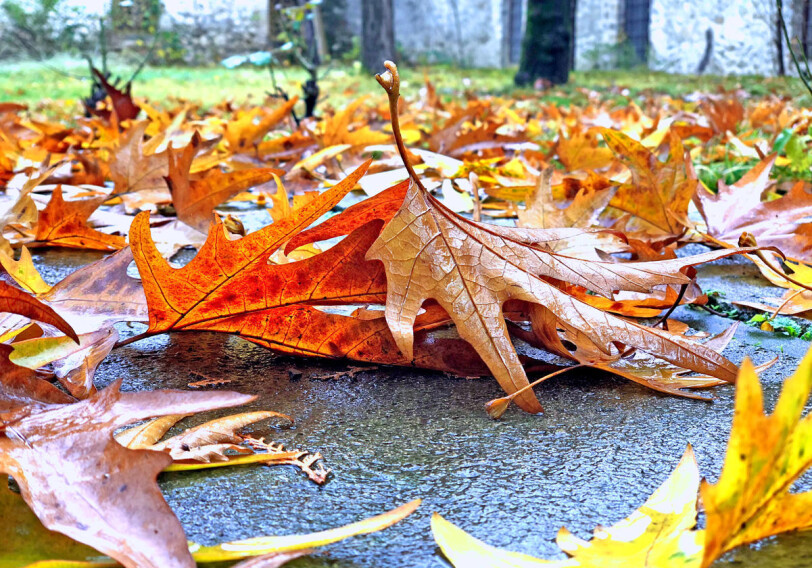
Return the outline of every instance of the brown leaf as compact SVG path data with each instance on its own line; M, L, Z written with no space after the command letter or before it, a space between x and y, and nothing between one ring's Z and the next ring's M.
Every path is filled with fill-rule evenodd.
M87 399L74 404L44 406L32 413L24 413L25 409L7 414L0 430L0 470L15 478L25 500L45 526L91 546L131 568L154 568L195 567L182 527L165 501L156 482L157 474L171 463L171 456L159 452L126 449L113 439L112 432L118 428L149 417L177 412L192 413L247 403L255 397L228 392L207 392L163 391L132 393L120 393L120 381Z
M716 195L702 189L697 192L697 205L707 224L709 234L719 240L736 244L743 231L752 233L761 246L775 246L789 256L804 259L812 258L812 224L806 220L812 213L812 193L805 191L803 182L797 182L785 196L771 201L762 201L762 195L772 182L770 176L776 157L773 153L750 170L736 183L730 187L720 180Z
M54 326L78 343L78 336L71 326L57 313L51 308L32 296L4 282L0 282L0 312L13 313Z
M212 445L227 444L231 445L240 443L244 438L236 433L239 429L262 420L274 418L285 420L289 425L294 422L289 416L271 411L256 411L232 415L210 421L186 430L182 433L162 442L154 444L150 449L161 451L167 451L175 460L192 459L186 453ZM221 453L221 459L227 459Z
M132 99L131 91L132 85L129 80L125 85L123 91L118 89L108 81L106 77L96 68L91 68L93 74L102 86L110 99L112 104L112 110L116 115L118 122L135 119L138 115L141 109ZM110 110L101 110L84 105L90 113L108 120L110 119Z
M165 151L158 154L143 155L144 135L149 123L145 121L137 124L126 131L113 155L109 165L112 179L115 185L114 194L152 190L164 191L169 196L164 178L168 175L168 163Z
M30 369L16 365L10 361L9 357L13 350L11 345L0 344L0 430L4 425L4 415L22 407L52 404L64 404L74 402L74 398L66 394L49 382L38 377L36 372Z
M545 281L544 277L557 279L608 296L615 290L649 292L656 285L689 283L690 279L682 272L689 266L721 258L737 251L721 251L688 258L654 262L617 264L580 260L551 253L544 249L545 240L558 231L513 229L473 223L453 213L414 184L397 215L387 224L366 257L383 261L387 276L386 318L399 348L407 359L412 359L414 322L423 301L435 299L452 317L462 338L473 344L503 388L510 394L529 384L509 338L501 306L512 298L542 305L553 312L559 321L581 331L608 352L613 341L621 341L669 360L681 361L689 368L728 380L734 380L737 367L713 351L679 338L664 336L660 331L623 320L578 301ZM531 412L542 411L532 392L527 391L517 398L520 407Z
M132 250L128 247L102 259L76 270L54 286L46 293L42 295L41 299L74 325L82 332L92 332L117 322L148 322L147 304L141 281L127 275L127 268L133 260Z

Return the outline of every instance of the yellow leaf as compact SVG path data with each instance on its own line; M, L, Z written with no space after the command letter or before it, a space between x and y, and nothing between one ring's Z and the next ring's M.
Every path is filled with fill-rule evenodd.
M456 568L473 568L481 566L492 568L521 568L538 566L600 568L640 568L649 567L698 568L701 560L703 532L691 531L696 522L696 499L699 482L699 473L692 449L689 447L675 470L657 491L642 506L626 519L609 528L598 527L590 541L580 540L562 527L557 537L558 546L572 558L562 561L549 561L518 553L505 551L489 546L474 538L436 514L431 521L434 537L446 556Z
M37 295L47 293L52 288L42 278L40 274L34 265L30 252L27 247L23 246L21 250L20 259L16 261L4 251L0 249L0 264L18 284L27 291Z
M551 562L539 559L524 554L502 550L486 544L480 540L473 537L435 512L431 521L432 532L437 543L445 556L455 568L478 568L487 566L489 568L534 568L540 566L557 567L578 566L572 561Z
M794 483L812 464L812 416L801 417L812 386L812 350L805 357L794 374L786 380L772 415L765 415L763 405L763 393L752 363L747 359L743 364L738 379L733 423L724 466L718 483L702 482L701 496L707 518L706 547L702 566L708 566L723 553L736 547L784 532L812 527L812 492L795 494L788 492Z
M403 505L386 513L338 528L302 535L263 537L225 543L218 545L206 547L191 544L190 549L196 562L200 563L215 562L238 559L266 554L273 552L282 552L299 550L322 546L354 536L376 532L393 525L414 512L422 504L419 499Z

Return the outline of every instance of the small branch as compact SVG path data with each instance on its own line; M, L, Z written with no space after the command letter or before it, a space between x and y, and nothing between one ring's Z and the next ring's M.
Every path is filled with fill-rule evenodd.
M780 23L787 45L789 51L794 64L798 72L799 76L809 93L812 94L812 86L809 82L809 77L804 72L801 67L795 52L792 46L786 24L783 15L783 4L782 0L776 0L776 4Z
M663 329L667 331L668 329L667 321L669 317L679 305L685 294L687 290L688 284L682 284L676 300L666 313L662 315L658 321L654 323L652 327L656 327L661 324L663 325Z

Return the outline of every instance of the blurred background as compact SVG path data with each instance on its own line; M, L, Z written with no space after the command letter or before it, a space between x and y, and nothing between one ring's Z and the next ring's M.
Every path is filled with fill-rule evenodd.
M217 101L297 93L314 105L328 94L340 95L347 86L373 91L372 73L380 71L384 59L396 60L406 70L430 77L441 93L473 91L502 94L518 89L545 90L557 83L602 89L625 85L634 90L652 89L679 94L704 89L741 87L761 95L773 91L801 94L797 84L780 78L793 73L792 52L807 54L812 50L810 0L391 0L233 0L229 2L210 0L2 0L0 15L0 99L36 104L46 99L80 100L92 92L91 64L113 81L134 80L137 95L155 100L176 97L214 105Z

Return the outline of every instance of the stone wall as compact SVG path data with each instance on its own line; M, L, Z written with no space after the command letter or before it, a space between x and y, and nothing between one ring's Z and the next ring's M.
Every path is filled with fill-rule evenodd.
M696 73L706 50L706 30L712 30L712 48L705 72L715 74L748 74L771 75L777 73L777 49L775 43L775 3L765 0L652 0L650 33L651 45L649 64L651 68L676 73ZM789 24L792 20L792 2L786 1L785 18ZM790 71L789 55L785 47L785 68Z
M247 53L268 48L268 0L232 0L225 2L214 0L165 0L160 25L161 29L175 36L178 45L182 46L184 52L183 59L187 64L207 65L216 64L222 59L231 55Z
M451 63L463 66L484 67L502 67L507 61L506 45L504 41L503 0L393 0L395 17L394 27L396 44L401 54L410 62ZM347 20L352 31L358 36L361 32L361 0L347 0Z
M651 69L688 74L698 72L708 44L706 33L709 29L712 36L712 46L703 72L722 75L735 74L774 75L777 71L777 51L775 43L775 3L771 0L651 0L648 65ZM612 68L623 55L622 42L624 38L623 15L626 0L579 0L577 4L575 59L576 69ZM800 19L793 12L793 4L800 4L799 0L784 0L786 22L797 34L801 27ZM785 69L789 74L794 72L788 50L784 48Z
M580 70L613 68L616 64L615 52L621 33L621 0L578 0L576 4L575 27L575 68Z

